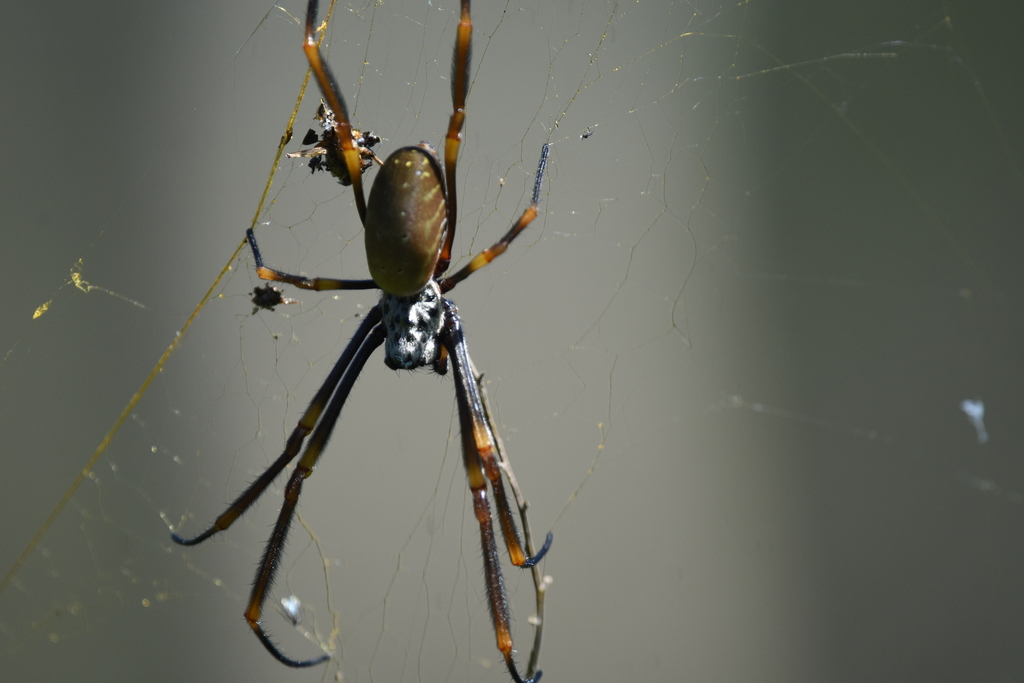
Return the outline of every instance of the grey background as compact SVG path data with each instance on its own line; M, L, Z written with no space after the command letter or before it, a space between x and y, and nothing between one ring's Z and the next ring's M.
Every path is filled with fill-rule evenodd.
M498 5L474 3L474 79L460 169L459 255L490 245L526 205L540 144L553 143L541 217L507 254L454 291L530 508L534 532L556 534L544 572L552 576L541 662L547 680L1015 680L1024 677L1021 608L1021 277L1020 4L860 3L846 11L811 3L585 3ZM244 253L112 445L0 599L0 666L5 680L507 680L494 649L461 465L450 379L392 373L372 359L307 490L274 598L300 596L305 626L340 649L340 663L297 673L273 662L241 621L250 577L278 506L277 491L220 538L186 554L168 542L168 524L196 532L270 461L373 297L288 292L302 303L253 316L247 293L255 283ZM0 497L3 572L25 547L243 238L304 71L299 24L267 3L10 6L3 21L2 264L9 292L0 327L0 418L6 442ZM383 136L382 152L423 139L440 143L450 109L447 77L457 5L416 2L338 8L328 53L357 123ZM267 259L285 270L363 278L360 229L349 191L284 160L260 233ZM520 661L530 641L531 586L508 568ZM271 609L266 622L287 652L302 657L318 652ZM983 445L958 406L964 398L983 398L990 440ZM78 259L85 280L143 305L66 284ZM317 103L312 90L295 124L295 150Z

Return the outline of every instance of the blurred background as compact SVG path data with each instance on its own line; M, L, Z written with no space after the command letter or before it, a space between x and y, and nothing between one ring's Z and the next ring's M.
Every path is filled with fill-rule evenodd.
M1022 680L1024 429L1021 425L1022 180L1020 3L867 2L844 8L806 2L480 2L475 2L472 86L458 171L460 214L455 251L461 261L495 241L528 204L541 144L552 144L539 217L506 254L453 291L537 534L553 531L541 666L547 681L703 681ZM477 530L462 468L452 378L388 371L377 354L362 373L320 466L308 481L264 623L286 652L300 659L332 649L332 663L299 672L273 662L241 619L253 573L280 503L280 482L230 530L193 549L170 544L170 529L197 534L272 460L375 297L373 293L284 292L298 303L253 313L251 257L234 254L254 216L266 261L282 270L334 277L366 278L360 226L349 188L275 153L303 84L302 1L205 3L62 3L8 7L0 27L3 77L0 263L10 292L0 322L0 425L6 440L0 484L0 576L14 566L210 287L214 294L72 497L0 592L0 666L4 680L507 681L487 614ZM459 4L403 1L337 5L324 44L357 126L381 136L380 155L421 140L440 145L451 109L449 71ZM505 563L519 660L525 663L533 636L531 578ZM298 151L320 98L310 83L285 151ZM280 600L299 599L294 627ZM267 203L257 208L270 171L275 170Z

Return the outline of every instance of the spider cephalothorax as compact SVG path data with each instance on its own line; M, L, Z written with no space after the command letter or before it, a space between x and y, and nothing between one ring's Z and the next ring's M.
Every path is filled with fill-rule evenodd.
M435 366L441 356L441 346L439 338L443 323L444 310L439 285L431 279L427 285L418 295L403 297L382 292L380 304L383 324L385 328L385 364L393 370L403 369L410 370L430 365Z

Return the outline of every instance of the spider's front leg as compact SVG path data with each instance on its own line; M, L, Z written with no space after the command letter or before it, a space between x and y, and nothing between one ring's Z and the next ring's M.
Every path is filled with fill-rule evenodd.
M487 592L498 648L502 653L510 674L517 683L534 683L541 678L542 672L538 670L532 678L524 681L514 662L509 609L493 528L491 508L487 496L487 483L490 481L505 542L514 564L521 567L532 567L547 553L552 541L552 534L548 533L544 546L533 558L526 555L520 542L501 477L501 470L496 460L494 440L487 423L480 394L471 370L471 364L460 320L455 305L443 298L444 316L443 344L449 355L454 372L465 468L473 500L474 513L480 527Z
M332 370L316 394L288 439L283 452L217 519L207 530L190 539L172 532L172 540L181 545L192 546L227 528L257 500L284 469L302 452L285 488L284 500L272 534L263 553L244 616L262 644L280 662L293 667L306 667L316 665L330 658L328 654L306 660L296 660L287 656L272 642L261 624L262 608L280 563L280 558L304 481L312 472L339 418L343 406L368 357L385 341L379 306L374 306L368 313Z
M284 500L272 533L260 562L244 616L247 622L266 649L279 661L291 667L310 667L330 659L329 653L307 660L296 660L285 655L277 645L272 642L261 624L262 608L279 566L285 542L305 479L311 475L334 429L350 391L370 355L384 342L384 328L379 323L379 307L374 307L345 351L338 365L344 363L345 369L338 386L317 423L285 487ZM321 409L326 401L325 389L321 389L315 401Z

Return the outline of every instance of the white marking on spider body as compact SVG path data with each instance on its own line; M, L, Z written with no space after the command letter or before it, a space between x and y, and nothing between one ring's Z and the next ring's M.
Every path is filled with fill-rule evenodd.
M435 364L440 357L441 346L439 340L444 314L440 287L431 279L419 294L409 297L402 297L383 292L381 298L381 307L386 334L385 343L385 364L392 369L412 369Z

